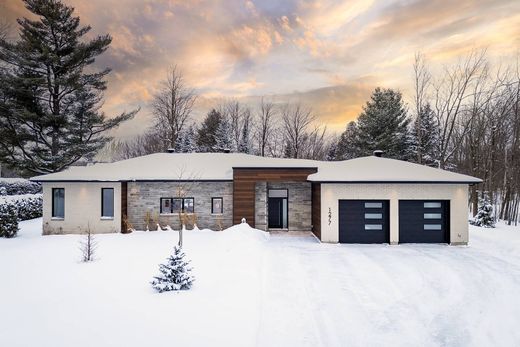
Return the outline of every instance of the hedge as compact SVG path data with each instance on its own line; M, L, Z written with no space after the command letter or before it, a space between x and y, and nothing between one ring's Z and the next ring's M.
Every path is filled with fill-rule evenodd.
M39 183L29 181L24 179L20 179L0 178L0 195L4 196L8 195L36 194L41 193L42 189Z

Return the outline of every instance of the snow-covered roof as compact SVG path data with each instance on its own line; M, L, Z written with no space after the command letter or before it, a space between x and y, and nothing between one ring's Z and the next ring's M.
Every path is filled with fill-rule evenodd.
M233 168L317 168L317 173L309 175L309 181L328 182L440 182L463 183L478 183L482 180L473 177L402 161L372 156L343 161L331 162L298 159L270 158L237 153L158 153L111 163L103 163L80 167L72 167L61 172L34 177L30 180L45 182L45 181L125 181L196 180L233 180Z

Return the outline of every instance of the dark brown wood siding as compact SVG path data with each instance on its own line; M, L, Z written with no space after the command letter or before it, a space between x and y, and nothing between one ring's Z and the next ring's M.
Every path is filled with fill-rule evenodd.
M242 218L246 218L247 222L253 227L255 224L255 186L256 182L261 181L275 182L286 181L296 182L303 181L307 181L308 175L318 172L316 168L234 168L233 173L233 224L239 224Z
M321 240L321 183L312 183L312 218L313 232L317 238Z
M126 223L128 214L127 209L128 211L127 205L128 207L127 199L128 193L127 195L128 190L127 185L128 187L127 182L121 182L121 230L122 234L127 232L126 227L127 229Z

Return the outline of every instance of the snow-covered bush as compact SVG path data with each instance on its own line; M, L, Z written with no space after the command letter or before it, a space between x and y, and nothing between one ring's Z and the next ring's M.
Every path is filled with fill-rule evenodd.
M9 238L16 236L19 229L18 225L19 221L17 214L17 210L15 206L11 204L6 203L2 203L0 206L0 237L4 237Z
M151 283L154 289L161 293L165 291L173 291L190 289L195 278L191 274L192 268L188 266L190 261L184 260L185 255L181 247L175 245L173 254L168 258L166 264L160 264L159 269L162 275L155 277Z
M5 196L0 198L0 203L3 205L12 205L16 209L19 220L25 220L37 218L42 216L43 206L43 199L42 194L27 194L25 195Z
M0 178L0 195L15 195L30 194L34 194L41 193L42 189L40 184L23 179L18 179Z
M477 213L475 217L469 222L473 225L488 228L495 228L495 220L493 216L493 207L489 199L487 194L483 194L485 195L479 199L479 204Z

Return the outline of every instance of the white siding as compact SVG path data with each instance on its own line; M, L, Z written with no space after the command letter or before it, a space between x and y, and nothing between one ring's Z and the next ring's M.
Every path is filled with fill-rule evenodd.
M57 234L84 233L89 227L92 233L107 233L120 232L121 226L121 184L117 182L43 182L43 234ZM65 216L63 220L55 219L52 218L52 188L65 188ZM101 218L101 188L114 188L114 219Z
M399 241L399 221L398 200L450 200L450 239L452 244L468 244L468 186L464 184L341 184L337 183L329 184L323 183L321 187L321 241L335 243L339 241L338 205L340 199L373 199L390 200L390 242L396 245ZM329 222L329 209L330 211L330 225Z

